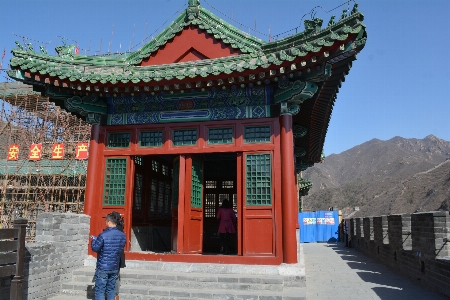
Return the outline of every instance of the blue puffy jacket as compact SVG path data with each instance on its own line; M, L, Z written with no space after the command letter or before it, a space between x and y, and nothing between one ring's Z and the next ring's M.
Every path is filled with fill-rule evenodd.
M111 270L118 270L119 268L120 254L124 247L126 242L126 238L124 233L119 230L115 227L109 227L104 230L99 236L92 241L91 247L93 251L98 253L97 258L97 269L106 271Z

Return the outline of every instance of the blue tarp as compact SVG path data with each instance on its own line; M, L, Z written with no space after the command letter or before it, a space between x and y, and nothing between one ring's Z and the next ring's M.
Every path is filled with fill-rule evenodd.
M298 217L300 226L300 242L336 242L338 239L338 232L339 218L338 211L317 211L315 212L307 212L299 213Z

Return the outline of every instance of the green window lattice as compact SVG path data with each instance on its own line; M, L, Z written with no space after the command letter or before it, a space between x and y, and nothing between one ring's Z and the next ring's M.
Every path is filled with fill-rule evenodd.
M209 128L208 131L208 143L211 144L231 144L233 140L233 128Z
M248 154L246 157L246 204L249 206L267 206L272 205L272 193L271 158L271 154Z
M173 145L178 146L195 145L197 141L197 130L195 129L190 129L188 130L174 130L173 133Z
M255 143L270 142L271 140L271 130L270 126L253 126L249 127L245 127L244 134L244 139L245 143Z
M124 206L125 202L126 178L126 158L107 158L106 161L105 175L104 184L104 192L103 205L108 206Z
M202 208L202 183L203 179L202 175L203 169L202 162L194 159L192 162L192 181L191 202L191 207L198 208Z
M108 136L108 147L113 148L126 148L130 146L130 133L128 132L123 132L121 133L109 133Z
M133 209L137 210L141 210L142 208L142 204L143 178L142 174L135 173L135 181L134 194Z
M140 132L140 146L143 147L161 147L163 142L163 132L161 131L148 131L144 132Z
M172 200L172 207L178 207L178 200L179 180L179 173L180 163L178 158L177 160L175 160L173 167L173 186L172 191L173 195Z

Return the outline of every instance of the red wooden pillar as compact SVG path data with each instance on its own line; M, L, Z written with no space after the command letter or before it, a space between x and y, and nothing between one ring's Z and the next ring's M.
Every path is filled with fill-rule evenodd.
M98 197L102 197L97 194L100 186L96 179L100 170L99 167L101 162L99 152L100 131L101 127L98 125L93 125L91 129L91 136L89 148L89 160L87 172L86 185L85 198L84 213L91 216L90 232L92 233L93 229L92 225L94 221L92 217L95 215L96 209L98 205Z
M294 165L293 136L292 119L292 115L288 114L280 116L281 134L281 157L282 203L282 225L283 251L284 263L297 263L297 252L296 229L297 220L296 199L293 192L295 186L294 177L295 172Z
M186 204L185 202L186 174L186 159L184 155L180 155L179 168L179 177L178 196L177 219L177 224L173 224L178 227L176 229L177 239L176 243L177 245L177 253L184 253L185 251L184 237L185 215L185 208Z
M96 201L98 190L98 182L93 178L97 178L99 170L100 159L99 154L99 150L100 133L101 127L98 125L93 125L91 128L91 135L89 147L89 160L86 179L85 201L84 208L84 214L91 216L90 223L90 234L94 234L97 229L93 227L98 225L95 218L95 212L99 210L98 201ZM88 254L93 255L94 253L89 245L88 250ZM92 178L94 180L89 180Z

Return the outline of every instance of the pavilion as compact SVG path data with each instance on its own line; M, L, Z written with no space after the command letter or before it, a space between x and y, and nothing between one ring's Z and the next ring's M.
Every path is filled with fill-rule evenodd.
M199 0L188 0L187 9L156 37L135 52L113 55L88 56L74 53L74 44L56 47L58 56L49 55L45 50L35 51L31 45L20 45L12 51L10 77L29 85L59 106L92 124L85 204L85 213L91 216L91 234L97 235L103 228L105 215L114 210L125 216L126 250L127 259L215 263L267 264L297 263L298 173L322 160L322 150L333 106L338 92L358 53L364 47L367 36L362 15L355 6L351 12L344 11L340 19L334 22L334 15L325 27L322 19L304 20L305 30L275 41L265 42L229 24L201 6ZM234 255L218 255L218 244L216 212L224 198L232 199L237 216L237 237L234 243Z

